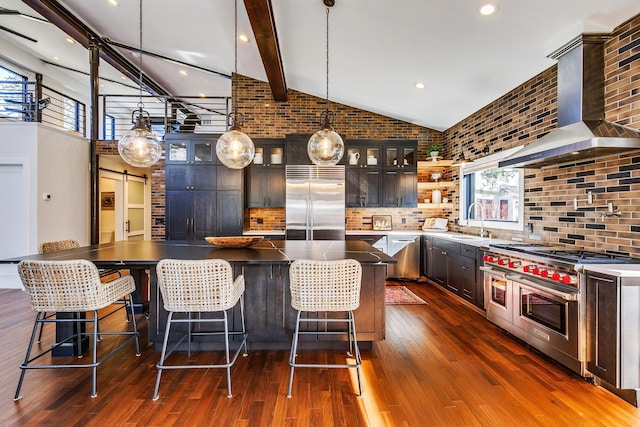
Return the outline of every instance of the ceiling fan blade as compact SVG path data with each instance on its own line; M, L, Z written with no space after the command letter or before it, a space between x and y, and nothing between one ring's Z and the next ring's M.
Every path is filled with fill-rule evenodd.
M12 34L20 37L33 42L35 43L39 42L37 40L25 35L10 29L6 27L0 25L0 30L8 32Z
M0 15L11 15L23 17L27 19L29 19L41 22L50 23L47 20L42 18L23 13L16 10L12 10L5 8L0 7Z

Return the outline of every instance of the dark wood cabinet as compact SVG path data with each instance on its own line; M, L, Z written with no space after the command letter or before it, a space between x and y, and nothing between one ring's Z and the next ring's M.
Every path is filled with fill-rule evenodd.
M311 165L312 163L307 154L307 144L312 134L289 134L285 136L285 156L287 160L286 164L295 165Z
M225 236L242 234L243 208L243 171L228 168L218 162L215 153L215 144L219 135L192 134L188 136L181 134L169 134L165 136L168 160L165 167L165 227L167 240L200 240L207 236Z
M428 236L425 240L426 249L424 253L423 268L426 277L453 293L481 308L484 306L484 292L477 288L483 286L482 281L478 281L477 248L471 245L467 245L445 239Z
M412 170L393 169L384 171L384 197L383 206L388 207L417 207L417 170Z
M587 368L589 372L613 386L620 389L640 389L640 354L637 347L640 342L640 332L638 328L640 321L640 311L638 307L640 303L640 279L636 277L617 277L589 271L587 275L586 285L587 337Z
M346 143L345 159L346 175L346 207L417 207L417 164L416 160L417 140L349 140Z
M270 207L285 207L285 191L286 187L285 166L287 156L283 156L285 144L283 139L255 139L254 142L256 149L256 153L263 153L257 158L262 160L254 161L247 169L247 187L246 191L247 201L247 207L251 208ZM276 160L283 159L277 163L273 163L272 160Z
M346 207L378 207L382 206L381 194L382 184L382 169L378 167L356 168L346 168L346 198L345 203Z

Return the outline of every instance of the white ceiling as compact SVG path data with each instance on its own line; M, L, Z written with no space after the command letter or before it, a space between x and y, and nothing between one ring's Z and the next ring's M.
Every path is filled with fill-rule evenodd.
M640 12L639 0L497 0L498 12L487 18L476 13L481 0L336 0L336 5L330 9L330 54L329 97L334 101L438 130L445 130L553 64L546 55L582 32L607 32ZM146 0L143 4L143 49L158 54L227 74L234 70L234 0ZM276 24L287 87L324 98L326 86L326 8L321 0L271 0ZM6 60L25 63L18 51L24 50L41 59L88 73L88 53L80 46L67 43L64 36L55 26L12 15L0 15L0 25L37 39L37 44L0 30L0 55ZM137 48L139 43L139 0L121 0L118 7L110 6L106 0L65 0L59 2L103 36ZM201 93L212 96L230 96L230 80L215 75L145 56L142 69L173 95L196 96ZM238 73L265 81L266 76L243 3L239 0L238 32L250 35L251 44L238 43ZM88 92L88 77L34 60L29 67L82 93ZM20 0L0 0L0 7L37 15ZM100 76L121 82L119 73L102 61ZM127 93L129 89L121 85L106 82L100 93ZM119 51L137 65L138 58L125 49ZM426 88L419 90L413 86L416 81L424 82ZM186 77L179 74L179 70L187 71Z

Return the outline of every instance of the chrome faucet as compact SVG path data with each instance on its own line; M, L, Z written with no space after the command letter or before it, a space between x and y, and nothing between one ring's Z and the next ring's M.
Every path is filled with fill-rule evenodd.
M481 226L479 234L480 237L485 237L484 222L484 216L482 212L482 206L477 203L478 202L474 202L469 205L467 215L467 225L469 225L470 217L470 215L472 208L477 207L475 206L480 207L479 212L478 210L481 223Z

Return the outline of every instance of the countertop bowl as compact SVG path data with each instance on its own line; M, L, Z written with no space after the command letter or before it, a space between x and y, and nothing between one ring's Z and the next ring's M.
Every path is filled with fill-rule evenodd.
M245 248L255 244L263 240L265 236L233 236L215 237L205 237L205 240L209 243L215 246L222 248Z

